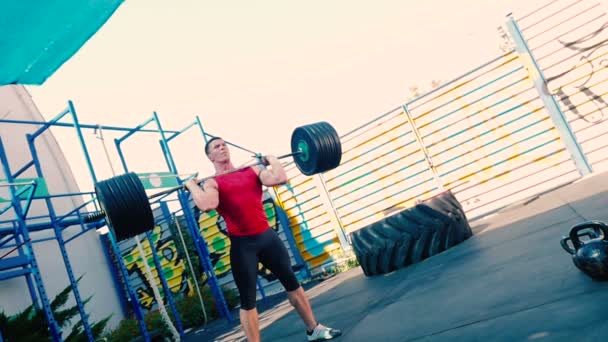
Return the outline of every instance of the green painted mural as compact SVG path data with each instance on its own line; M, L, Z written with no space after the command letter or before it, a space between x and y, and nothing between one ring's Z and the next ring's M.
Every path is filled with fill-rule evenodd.
M157 226L151 231L152 243L158 254L163 273L173 294L187 296L194 295L194 288L188 271L185 265L185 260L175 242L182 244L172 236L170 229ZM199 213L198 221L200 233L207 243L210 259L221 285L231 282L229 253L230 241L227 236L225 223L215 210L207 213ZM145 276L144 261L149 265L162 297L164 298L164 293L161 288L161 284L151 251L149 239L145 239L141 241L145 254L143 259L134 243L122 251L122 257L129 275L129 282L136 292L142 307L148 310L152 309L155 301L151 285ZM277 209L271 197L267 197L264 201L264 205L269 225L279 233L280 227L277 217ZM271 273L260 265L259 276L267 283L277 279ZM206 283L206 277L203 272L201 285Z

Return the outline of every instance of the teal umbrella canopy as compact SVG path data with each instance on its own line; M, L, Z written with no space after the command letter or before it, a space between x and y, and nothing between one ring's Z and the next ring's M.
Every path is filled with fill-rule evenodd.
M103 26L124 0L0 0L0 85L19 84L40 85L71 57Z

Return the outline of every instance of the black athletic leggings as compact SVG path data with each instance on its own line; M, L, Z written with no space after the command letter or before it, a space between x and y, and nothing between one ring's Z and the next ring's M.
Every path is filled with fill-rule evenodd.
M292 269L291 262L288 252L279 236L273 229L269 229L264 232L256 235L248 236L230 236L231 245L230 250L230 258L232 273L240 295L241 308L245 310L250 310L255 308L256 304L256 283L258 267L258 261L276 276L287 291L293 291L299 288L300 285Z

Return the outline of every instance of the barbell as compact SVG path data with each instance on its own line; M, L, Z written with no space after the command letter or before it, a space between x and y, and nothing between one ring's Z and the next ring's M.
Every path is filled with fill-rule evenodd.
M186 190L183 185L171 188L149 196L146 194L144 186L137 174L131 172L95 183L95 192L101 211L89 215L84 219L88 222L105 218L108 226L118 241L130 238L150 230L154 228L154 217L149 201L151 199L180 190ZM298 127L292 132L291 141L291 153L279 156L279 159L293 157L295 164L302 174L309 176L331 170L341 164L342 149L339 137L335 129L328 122L319 122ZM248 164L230 171L199 179L197 182L199 186L207 180L214 177L235 172L262 163L261 159L254 163Z

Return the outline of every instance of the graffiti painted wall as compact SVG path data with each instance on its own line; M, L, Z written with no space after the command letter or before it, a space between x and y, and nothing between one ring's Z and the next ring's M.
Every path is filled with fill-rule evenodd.
M160 293L163 299L165 295L162 288L157 269L153 260L151 245L155 248L162 267L162 272L173 294L179 294L192 295L194 290L186 268L186 260L178 251L176 243L180 243L179 240L174 239L167 223L157 225L150 233L151 240L142 236L141 242L145 253L144 258L142 258L133 239L124 241L119 244L121 250L123 261L129 275L129 282L136 293L142 307L148 310L152 309L154 305L154 295L150 284L145 274L143 262L147 262L151 270Z
M301 174L292 162L286 168L289 180L288 184L274 189L274 193L280 206L285 212L295 239L297 247L305 261L312 270L313 275L320 272L322 266L335 260L342 251L336 230L341 229L341 225L331 210L331 207L320 183L320 179L318 175L310 177Z
M470 218L486 214L509 204L574 180L580 176L568 154L555 126L519 56L513 51L495 59L459 79L450 86L416 100L408 105L409 112L433 166L444 188L451 189L462 204Z
M156 267L154 262L151 245L156 251L162 267L162 272L173 294L177 296L183 295L187 296L194 295L194 283L183 252L182 242L178 234L174 234L167 221L157 216L158 220L156 227L152 230L150 240L142 234L141 241L145 254L142 259L133 239L126 240L119 243L123 261L129 275L129 283L136 293L142 307L147 310L155 309L155 301L151 285L146 277L143 262L148 262L162 298L164 294ZM198 216L199 230L206 242L212 264L220 285L230 288L236 288L231 272L229 255L230 243L226 233L226 226L222 217L214 211L207 213L197 212ZM284 229L277 218L277 210L281 210L274 203L267 191L264 196L264 204L270 227L276 231L283 240L289 251L293 267L299 277L303 280L305 273L304 265L296 261L298 256L294 254L286 234L290 233ZM258 276L258 298L262 298L262 290L265 295L269 295L283 291L281 285L271 273L260 265ZM178 216L183 235L188 239L188 234L185 221ZM206 284L206 277L204 273L199 281L200 286Z
M327 172L324 176L326 180L328 191L340 219L346 231L351 232L377 221L385 216L413 205L415 200L432 196L437 192L438 186L421 147L402 107L398 107L377 119L341 137L343 148L343 156L341 164L338 168Z

